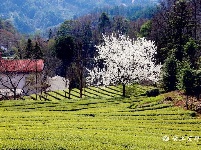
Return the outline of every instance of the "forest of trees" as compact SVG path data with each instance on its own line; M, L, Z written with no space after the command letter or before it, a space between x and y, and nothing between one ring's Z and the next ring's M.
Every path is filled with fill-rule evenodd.
M61 23L67 19L74 19L87 14L91 12L98 13L106 11L114 15L126 15L134 19L140 17L141 15L145 16L149 16L145 7L151 8L154 3L150 0L135 0L133 3L132 0L109 0L111 1L105 0L72 0L44 0L40 1L36 0L5 0L0 3L0 13L2 18L11 20L19 31L23 33L28 33L28 34L36 32L41 32L45 30L50 27L57 26Z
M167 0L162 2L157 13L155 15L151 21L151 28L149 31L147 38L151 39L155 41L157 46L157 51L158 53L156 57L158 63L164 64L163 75L163 84L166 91L170 91L182 88L188 93L190 83L193 82L191 88L192 88L190 93L198 95L200 93L197 93L201 83L195 81L200 79L199 71L200 67L200 50L201 30L200 26L201 20L200 16L201 12L201 5L200 1L196 0L186 1L188 0ZM191 73L191 77L185 77L190 75ZM191 81L192 77L194 80Z
M160 85L167 91L171 91L179 89L184 89L187 94L199 96L201 87L200 59L200 50L201 30L200 26L201 22L201 2L197 0L164 0L152 10L151 7L137 17L138 14L128 15L129 9L124 11L123 7L116 7L112 9L105 9L105 12L100 11L99 13L93 13L74 19L65 21L57 28L48 29L48 39L44 39L37 34L29 38L25 37L21 38L17 33L13 35L18 35L12 47L17 58L29 58L31 57L36 59L41 58L45 59L46 70L50 76L57 74L67 78L74 77L70 79L72 87L83 87L85 84L85 78L87 74L86 68L91 68L94 62L94 58L97 53L95 47L103 42L103 35L119 34L119 33L127 36L132 39L136 39L139 37L145 37L146 39L154 41L157 48L156 51L157 53L154 57L155 63L163 65L161 75ZM103 63L101 61L97 63L101 67ZM4 27L3 31L7 31Z

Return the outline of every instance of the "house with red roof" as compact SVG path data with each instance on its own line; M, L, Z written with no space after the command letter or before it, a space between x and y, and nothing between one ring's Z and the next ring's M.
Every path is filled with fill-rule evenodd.
M39 92L39 88L42 83L42 72L44 68L44 61L41 59L34 60L32 59L25 59L21 60L13 59L3 59L0 55L0 98L6 96L13 96L15 97L21 90L20 94L28 95L33 93L37 93Z

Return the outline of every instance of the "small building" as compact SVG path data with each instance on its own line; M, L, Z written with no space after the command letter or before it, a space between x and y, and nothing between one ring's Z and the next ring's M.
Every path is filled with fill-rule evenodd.
M0 97L3 96L3 91L9 91L9 89L11 93L6 92L10 95L11 95L15 93L20 90L24 92L23 93L24 95L28 95L34 93L38 93L40 90L43 83L43 79L42 72L44 68L44 61L41 59L36 60L30 59L16 60L18 59L2 59L2 57L0 57Z

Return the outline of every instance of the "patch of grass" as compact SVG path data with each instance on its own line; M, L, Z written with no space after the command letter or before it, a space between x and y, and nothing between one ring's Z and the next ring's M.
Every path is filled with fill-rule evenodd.
M146 93L146 91L148 91L155 88L156 87L150 86L143 86L136 84L130 84L132 85L128 85L126 88L126 95L132 97L140 96L141 95L145 95ZM122 87L121 88L122 90Z

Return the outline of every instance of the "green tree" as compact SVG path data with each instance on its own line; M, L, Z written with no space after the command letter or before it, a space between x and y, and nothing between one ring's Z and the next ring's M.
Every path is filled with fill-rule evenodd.
M33 49L32 40L30 39L28 39L25 51L25 58L31 58L33 53Z
M68 20L64 22L64 24L63 22L59 28L57 35L60 36L70 36L71 35L72 37L73 30L75 26L75 22L72 20Z
M190 68L186 68L183 73L183 77L182 82L183 80L183 85L184 91L186 95L193 95L194 93L195 76L194 70Z
M25 58L28 59L28 58L33 59L42 59L43 58L43 54L41 48L38 43L37 41L33 47L33 44L31 39L28 39L25 51Z
M175 58L173 55L169 57L165 62L163 70L163 86L166 92L173 91L177 89L177 63Z
M201 92L201 70L194 70L190 68L186 68L184 71L183 76L183 86L185 93L187 97L186 100L186 104L188 110L188 96L196 96L197 98L197 100L199 100Z
M170 15L169 25L171 29L171 35L172 43L171 41L173 48L175 48L176 49L175 54L176 59L180 61L182 61L183 57L184 57L184 53L183 46L185 45L186 41L189 37L188 33L184 31L189 27L190 22L189 18L191 17L190 11L188 7L188 2L185 0L178 0L173 7L173 11Z
M62 62L61 71L60 75L66 77L66 74L67 68L73 61L74 56L75 58L76 51L75 53L76 48L74 40L71 36L60 36L56 39L55 46L55 51L57 58L59 58Z
M194 93L195 76L193 70L189 68L188 68L184 70L183 77L183 86L186 96L186 106L188 110L188 97L189 95L193 95Z
M38 46L38 42L36 42L33 50L34 53L32 54L34 59L42 59L43 58L43 54L41 49L39 45Z
M148 37L151 32L151 20L149 20L143 24L140 28L140 37Z
M196 73L195 77L196 75L195 80L195 90L194 88L195 95L197 98L197 100L199 100L201 92L201 70L197 70Z
M70 36L59 36L56 40L55 48L56 50L56 56L63 61L67 61L70 62L72 61L75 47L75 43L73 38Z
M189 65L193 68L196 69L198 66L197 62L199 57L197 56L199 56L198 53L199 52L198 49L198 45L195 40L194 41L191 37L188 42L184 45L184 50L186 54L186 56L189 60L191 64Z

